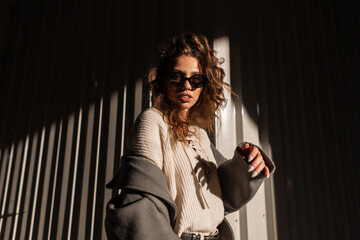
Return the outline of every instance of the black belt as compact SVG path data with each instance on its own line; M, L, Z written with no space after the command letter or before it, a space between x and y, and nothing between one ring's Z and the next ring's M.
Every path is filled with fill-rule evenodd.
M184 232L181 236L181 239L184 240L200 240L200 235L191 234L185 233ZM217 236L204 236L204 240L219 240L219 235L215 235Z

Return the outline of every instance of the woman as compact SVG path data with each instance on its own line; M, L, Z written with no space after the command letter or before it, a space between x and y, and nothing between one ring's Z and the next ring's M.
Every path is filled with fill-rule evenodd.
M109 183L107 187L123 189L121 193L108 203L105 223L108 239L230 239L224 235L229 232L223 222L225 212L236 211L254 196L264 177L269 177L275 168L273 164L259 148L248 143L240 144L235 151L234 158L230 160L224 159L211 143L205 130L211 131L217 110L225 103L223 87L231 88L223 81L224 73L205 36L189 33L175 35L170 42L161 48L161 59L159 65L151 68L147 77L152 87L152 99L153 107L146 110L139 116L134 125L128 141L129 154L123 157L121 167L115 178Z

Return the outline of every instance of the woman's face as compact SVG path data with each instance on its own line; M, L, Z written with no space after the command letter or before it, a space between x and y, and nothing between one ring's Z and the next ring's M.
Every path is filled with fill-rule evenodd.
M179 86L175 86L170 84L166 81L166 92L167 96L171 101L179 104L180 112L185 118L188 110L196 104L202 91L202 87L198 88L193 88L187 79L183 84ZM188 78L192 76L197 74L201 74L199 67L199 63L197 59L193 57L189 56L180 56L174 60L173 66L169 69L169 73L179 73L183 75Z

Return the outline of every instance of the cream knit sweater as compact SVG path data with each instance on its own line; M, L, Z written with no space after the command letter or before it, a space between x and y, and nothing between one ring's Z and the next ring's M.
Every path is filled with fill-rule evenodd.
M130 154L134 154L143 157L158 166L164 173L166 177L170 193L177 207L177 217L174 230L179 236L183 233L196 233L202 235L213 234L216 229L217 225L221 223L224 217L224 211L220 187L216 169L216 163L210 146L211 144L207 134L203 129L193 126L189 127L192 133L188 139L189 144L175 141L171 134L168 126L164 121L161 113L157 110L153 108L149 108L142 113L137 119L131 131L128 143Z

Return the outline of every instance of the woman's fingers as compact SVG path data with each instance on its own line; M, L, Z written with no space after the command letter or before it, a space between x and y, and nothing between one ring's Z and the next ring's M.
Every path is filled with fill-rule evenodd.
M254 154L254 152L257 152L255 159L253 160L249 166L249 170L247 171L251 172L251 176L254 178L255 177L263 171L264 175L267 177L271 176L270 175L270 172L267 166L266 166L262 156L257 147L255 151L252 151L252 154Z
M241 148L243 152L244 152L250 148L250 147L249 143L244 143L246 144L243 144Z
M251 172L251 175L253 178L260 174L264 170L263 174L267 177L271 176L270 175L270 172L268 167L266 166L262 156L259 150L256 146L250 146L250 144L248 143L244 143L241 149L244 153L248 153L247 156L247 161L250 163L248 171Z
M264 171L265 177L269 178L270 176L270 171L268 167L266 166L265 165Z
M241 148L241 154L245 160L248 160L249 152L251 151L250 146L250 144L248 143L246 143L242 145Z
M250 162L257 157L257 156L259 153L261 157L261 155L257 147L253 146L251 147L250 148L250 152L248 156L248 162Z
M263 160L254 171L252 174L252 177L256 177L258 174L262 172L265 167L265 163Z
M241 148L243 156L244 156L246 160L247 157L248 162L251 162L256 156L258 152L259 154L259 151L257 147L255 146L250 146L250 144L248 143L244 143L246 144L243 144Z
M257 168L261 165L260 164L264 162L262 157L260 153L258 153L255 158L249 165L249 170L247 171L252 172L254 171L252 170L259 169Z

